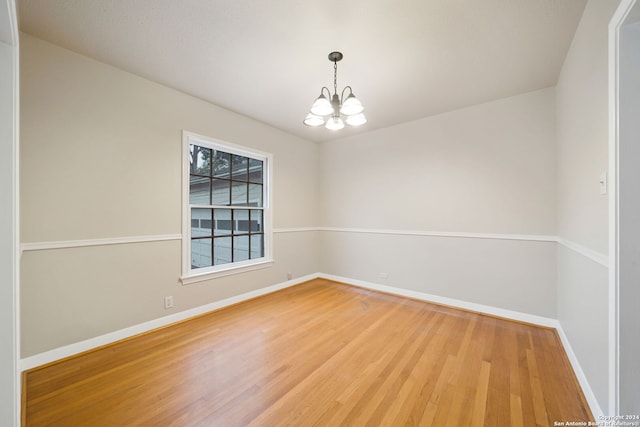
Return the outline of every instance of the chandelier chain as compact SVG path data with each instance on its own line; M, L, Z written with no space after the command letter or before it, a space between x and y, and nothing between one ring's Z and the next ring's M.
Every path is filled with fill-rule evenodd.
M337 62L334 61L334 94L337 94Z

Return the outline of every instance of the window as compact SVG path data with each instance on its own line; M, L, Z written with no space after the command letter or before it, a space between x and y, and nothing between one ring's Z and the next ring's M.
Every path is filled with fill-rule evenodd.
M270 251L271 234L269 200L269 173L271 162L270 155L185 132L183 142L183 177L183 283L207 279L216 275L226 274L271 265Z

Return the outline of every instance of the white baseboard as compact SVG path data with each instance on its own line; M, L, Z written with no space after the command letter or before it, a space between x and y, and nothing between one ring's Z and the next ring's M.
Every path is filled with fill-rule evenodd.
M215 310L270 293L319 277L317 273L298 278L235 296L191 309L129 327L48 351L36 355L21 359L20 364L20 370L24 371L93 349L102 346L109 344L146 332Z
M596 420L603 413L599 405L566 335L563 330L559 321L555 319L494 307L451 298L354 279L322 273L314 273L305 276L215 302L109 333L93 338L25 358L20 360L20 370L24 371L127 338L215 310L299 284L317 278L322 278L372 290L473 311L486 314L556 329L588 403Z
M446 297L384 285L332 275L320 273L319 277L373 290L439 304L487 314L495 316L542 326L556 328L559 324L557 319L550 318L494 307Z
M595 417L595 421L598 421L600 416L605 415L602 410L593 392L585 375L565 333L559 321L556 329L560 338L566 353L573 368L575 374L582 389L593 416Z

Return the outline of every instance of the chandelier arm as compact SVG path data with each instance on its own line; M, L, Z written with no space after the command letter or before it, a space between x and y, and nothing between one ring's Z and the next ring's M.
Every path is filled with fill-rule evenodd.
M349 89L349 94L352 95L353 93L352 88L349 86L345 86L345 87L342 91L340 99L340 103L343 104L345 97L344 99L344 94L347 89Z
M331 93L329 89L327 87L323 86L321 89L321 94L324 94L325 89L326 90L328 95L327 99L330 100L331 98Z

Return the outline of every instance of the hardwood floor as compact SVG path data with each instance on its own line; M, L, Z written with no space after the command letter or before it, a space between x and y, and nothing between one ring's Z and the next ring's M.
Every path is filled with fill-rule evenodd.
M133 338L25 373L25 424L29 426L337 426L341 425L420 426L550 426L557 422L593 420L555 330L517 323L318 279Z

